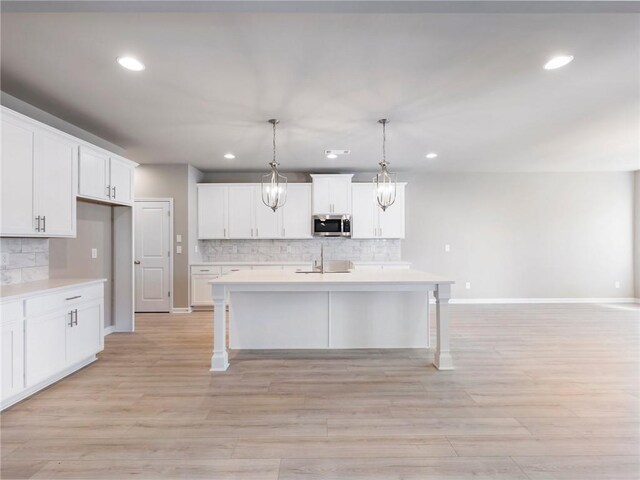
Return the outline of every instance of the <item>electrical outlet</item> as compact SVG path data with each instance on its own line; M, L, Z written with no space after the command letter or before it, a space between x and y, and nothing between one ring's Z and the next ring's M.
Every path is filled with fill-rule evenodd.
M198 245L195 245L194 248L195 253L198 253Z
M233 254L237 254L238 252L237 245L233 245L232 248L232 252Z
M289 254L293 253L292 252L292 249L291 245L287 245L286 249L286 253Z
M181 254L182 252L182 247L183 246L180 245L176 246L176 252L177 254Z
M176 241L177 243L181 243L182 241L182 235L178 234L176 236Z
M446 253L450 252L450 245L448 244L446 244L444 248L445 252L448 252Z
M467 289L471 289L471 282L466 282L465 284L465 288Z
M98 252L97 248L92 248L91 251L91 257L92 259L96 259L98 256Z
M619 289L621 285L620 281L616 281L615 284L614 283L616 289Z

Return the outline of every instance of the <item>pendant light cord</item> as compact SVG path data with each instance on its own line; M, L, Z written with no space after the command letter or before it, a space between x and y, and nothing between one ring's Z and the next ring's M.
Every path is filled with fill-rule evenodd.
M383 128L383 149L382 147L383 153L383 163L386 164L386 122L385 120L382 124Z
M275 165L276 161L276 122L273 122L273 162Z

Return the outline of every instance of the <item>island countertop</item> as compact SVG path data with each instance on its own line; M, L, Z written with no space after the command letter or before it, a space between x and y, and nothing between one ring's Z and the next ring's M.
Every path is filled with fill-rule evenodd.
M344 284L355 283L412 284L454 284L455 282L433 274L416 270L393 270L359 271L355 270L348 273L311 273L280 271L243 271L233 272L215 279L211 279L208 283L215 285L246 284Z
M37 295L46 292L51 293L71 287L77 287L99 283L107 282L106 278L83 279L65 278L49 278L35 281L3 286L0 289L0 300L5 301L11 300L15 298L21 298L33 295Z

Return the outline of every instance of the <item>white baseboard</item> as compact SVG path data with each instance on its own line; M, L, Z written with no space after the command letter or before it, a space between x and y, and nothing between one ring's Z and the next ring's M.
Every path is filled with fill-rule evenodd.
M192 313L192 308L190 307L176 307L172 308L172 313L175 314L179 314Z
M600 303L618 304L623 303L640 303L640 300L632 297L626 298L488 298L466 299L451 299L449 304L577 304ZM435 303L435 299L431 299L431 303Z
M116 331L116 326L114 325L110 325L112 326L104 327L103 330L103 336L105 336L105 337Z

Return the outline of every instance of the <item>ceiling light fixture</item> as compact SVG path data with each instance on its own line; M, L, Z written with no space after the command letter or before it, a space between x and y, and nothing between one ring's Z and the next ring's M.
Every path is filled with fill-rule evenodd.
M426 158L429 159L433 159L439 156L438 155L438 154L434 152L432 152L427 154L426 153Z
M279 165L276 161L276 125L280 122L276 119L271 119L267 121L272 124L273 130L273 159L269 164L271 168L271 172L262 176L261 188L262 192L262 199L263 203L275 212L279 208L285 205L287 196L287 178L279 173L277 167Z
M568 64L575 58L571 55L560 55L552 58L544 65L544 70L551 70L555 69L560 68Z
M142 62L135 58L130 56L119 56L116 60L122 67L132 71L141 71L145 70L145 66Z
M236 156L232 153L226 153L225 155L224 153L224 158L227 159L231 160L236 158Z
M382 170L373 178L373 182L376 195L376 200L383 212L394 203L396 198L396 174L388 172L388 164L386 160L386 126L390 121L387 119L381 119L377 122L383 125L383 143L382 147L383 159L379 164Z

